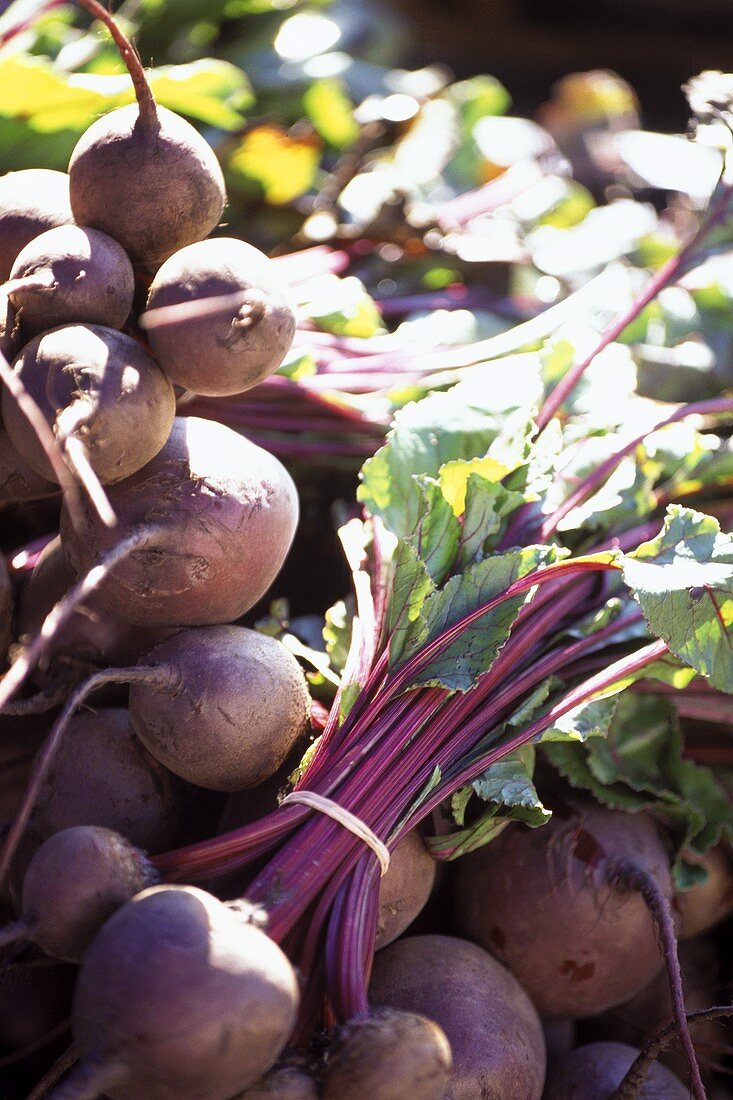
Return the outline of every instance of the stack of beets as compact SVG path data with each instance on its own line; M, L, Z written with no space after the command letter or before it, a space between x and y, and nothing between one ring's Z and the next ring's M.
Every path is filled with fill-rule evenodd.
M269 590L292 543L298 516L297 491L277 459L218 422L174 416L185 393L222 397L252 388L278 368L295 334L294 312L268 258L238 239L206 237L218 226L226 200L214 152L187 122L156 105L137 57L105 9L93 0L81 0L112 32L133 78L137 102L98 119L80 139L65 173L21 171L0 179L1 352L0 505L42 499L63 491L59 538L47 544L23 587L0 575L0 634L13 663L3 682L3 819L9 822L0 873L8 875L0 1035L23 1055L64 1034L71 983L73 1047L32 1090L35 1098L137 1100L481 1100L611 1100L633 1061L636 1044L671 1012L662 967L675 934L666 915L675 907L667 848L652 819L608 811L561 791L551 824L535 832L516 824L436 884L436 865L415 829L398 842L381 886L370 1014L352 1019L331 1043L319 1032L338 1018L336 1007L309 1004L286 953L267 933L267 914L237 897L242 882L219 878L214 890L160 883L155 854L259 817L275 806L284 768L309 726L310 698L300 665L280 641L235 624ZM685 936L704 930L729 913L733 891L727 857L713 850L709 888L675 904ZM623 1097L685 1098L689 1091L666 1067L657 1066ZM589 1044L572 1053L574 1022L603 1014L598 1033L624 1042ZM328 946L297 930L282 945L296 957L328 958ZM418 934L398 939L438 891L439 903ZM77 710L92 691L103 693L95 710ZM113 685L130 685L126 707Z
M299 515L295 484L277 459L219 423L174 416L180 394L228 395L251 388L278 368L294 336L295 318L288 296L264 254L238 239L205 239L219 224L227 196L214 152L187 121L156 105L136 55L104 9L91 0L84 7L108 24L125 58L136 89L136 104L110 112L90 126L73 151L68 173L22 170L0 180L0 272L2 276L3 427L0 496L4 504L63 494L59 537L45 549L21 595L15 633L8 575L0 586L4 651L16 636L14 669L32 663L21 643L42 633L39 695L11 700L20 774L39 738L18 715L66 697L83 669L137 662L101 678L134 682L129 709L112 705L73 716L80 695L68 699L69 726L59 753L49 740L35 761L25 816L18 813L4 853L20 918L5 929L5 944L29 941L57 959L84 964L75 992L74 1035L83 1059L80 1077L62 1087L71 1095L228 1097L253 1082L274 1063L293 1029L299 996L294 970L250 906L227 906L202 890L163 886L141 848L153 853L194 836L202 789L224 792L260 783L275 772L308 726L310 699L301 667L280 642L233 623L260 599L275 579L290 547ZM61 630L52 631L47 615L76 581L97 577ZM110 950L96 934L101 926L118 943L112 977ZM58 1000L54 971L40 989ZM151 984L151 950L160 968ZM94 1002L94 989L103 992L107 1007ZM20 808L10 791L6 813Z

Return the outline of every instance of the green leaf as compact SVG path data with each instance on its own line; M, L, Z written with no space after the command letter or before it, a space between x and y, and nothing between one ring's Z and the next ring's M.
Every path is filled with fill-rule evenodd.
M469 613L506 590L514 581L557 558L555 547L531 546L490 557L467 568L462 574L452 577L443 587L427 596L422 608L425 630L404 648L402 663L424 644L434 640L449 627ZM474 685L480 675L488 670L507 639L517 614L529 596L528 592L506 600L482 615L461 633L460 637L445 648L424 668L416 675L412 683L439 685L451 690L465 691Z
M446 463L486 456L490 448L507 431L507 417L519 410L526 430L520 437L522 441L529 432L533 413L541 394L538 360L524 356L516 362L513 358L492 365L489 383L486 373L471 376L445 392L433 393L419 402L408 404L397 413L386 443L362 468L358 497L398 537L409 535L414 530L421 511L420 492L414 475L427 475L435 479Z
M678 880L689 878L681 853L687 849L702 855L724 835L730 836L733 829L733 809L726 791L710 770L683 758L681 736L674 706L670 701L659 696L626 692L619 697L613 718L604 736L593 736L586 744L558 743L542 746L549 759L574 786L590 790L599 801L611 807L629 812L651 809L668 824L674 836L677 854L675 869Z
M475 473L470 473L466 484L465 507L460 536L459 564L462 569L472 562L480 561L486 553L495 548L506 528L505 520L527 499L523 493L511 490L496 482L491 482Z
M721 534L717 519L673 504L668 510L661 534L621 558L624 578L641 607L651 632L665 641L672 652L711 681L720 690L733 693L733 537Z
M235 130L244 123L243 113L254 103L254 95L246 76L239 67L222 60L204 59L182 65L161 67L148 73L151 88L158 102L172 110L210 126L226 130Z
M444 93L447 98L458 107L460 117L465 132L469 134L478 120L484 117L504 114L511 106L511 97L502 84L492 76L483 74L452 84Z
M326 611L323 629L323 637L332 668L341 672L345 666L350 646L353 626L353 598L349 597L346 601L340 600Z
M497 483L509 472L510 468L489 455L468 460L456 460L448 462L442 466L439 472L439 481L443 495L451 506L455 516L463 516L465 509L468 479L472 476L480 476L483 481Z
M510 818L497 817L494 813L488 811L474 823L458 831L426 837L425 843L434 858L443 861L453 861L484 846L496 837L510 822Z
M73 130L79 134L100 114L135 100L134 92L129 76L67 72L55 67L45 58L16 54L0 60L0 117L26 119L37 133L53 133L60 130ZM236 66L224 61L205 59L188 64L148 70L148 79L156 99L161 105L204 123L226 129L235 129L243 123L242 110L251 104L253 98L247 78Z
M490 842L511 821L520 821L532 828L540 827L549 820L551 813L542 804L532 779L534 768L534 746L525 746L491 766L468 787L460 788L451 798L451 809L455 820L462 828L449 834L430 838L427 843L436 858L451 861ZM469 824L465 825L466 808L475 795L489 807Z
M543 744L554 742L585 742L590 738L602 738L606 736L612 724L618 701L617 697L605 697L584 703L562 716L549 728L542 733L540 739Z
M272 205L283 205L291 202L309 190L315 182L320 164L321 140L315 135L293 135L273 124L262 124L247 132L229 156L227 164L227 177L234 185L262 196Z
M460 539L461 529L450 503L446 499L441 489L441 485L431 479L419 477L417 479L422 497L422 510L414 530L410 537L411 542L435 584L440 584L448 573L455 561Z
M341 721L345 719L356 700L361 690L361 686L355 682L343 687L340 699L339 713Z
M336 334L367 339L377 334L381 327L381 317L373 300L360 280L354 276L340 278L334 275L328 275L308 281L309 296L300 303L306 315L323 330Z
M426 598L435 590L435 586L425 565L412 544L401 539L395 551L393 581L388 604L388 632L390 639L390 667L395 667L406 651L415 652L426 633L426 625L422 613Z
M304 94L303 102L306 113L322 138L331 146L340 149L354 142L359 134L359 127L354 118L354 107L346 94L342 82L335 79L323 79L314 82Z
M552 814L542 805L532 779L534 768L534 746L528 745L508 755L487 769L472 785L479 798L485 802L495 803L503 809L514 809L521 812L521 820L538 825L544 824Z

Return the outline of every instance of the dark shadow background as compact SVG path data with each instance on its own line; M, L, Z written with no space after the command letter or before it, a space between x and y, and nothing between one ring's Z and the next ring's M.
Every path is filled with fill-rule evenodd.
M644 124L651 128L683 130L688 113L680 87L688 78L705 69L733 70L733 0L377 0L377 5L402 15L405 31L400 51L402 62L409 66L443 62L460 77L486 72L501 79L513 97L513 113L530 114L547 97L553 82L570 72L599 68L612 68L632 84L641 102Z

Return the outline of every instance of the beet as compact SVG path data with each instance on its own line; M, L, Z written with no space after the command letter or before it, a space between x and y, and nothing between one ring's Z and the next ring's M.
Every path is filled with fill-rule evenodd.
M42 412L74 465L77 461L77 449L72 452L66 440L74 439L82 446L97 477L104 483L124 479L150 461L164 444L174 419L175 403L173 388L153 359L135 340L113 329L97 325L67 325L41 334L28 343L15 361L13 370ZM11 393L3 392L3 420L12 441L24 459L42 478L57 480L46 453Z
M629 1001L585 1022L582 1033L585 1041L610 1040L638 1047L644 1046L673 1019L669 987L665 972L661 972L646 986ZM719 1001L721 961L717 944L708 937L679 943L679 957L685 992L685 1007L688 1013L703 1010ZM696 1023L694 1030L695 1047L701 1057L703 1074L708 1061L716 1062L727 1043L727 1021L718 1019ZM675 1044L660 1055L660 1061L682 1080L686 1079L687 1069L684 1057Z
M112 665L126 665L135 662L141 653L168 633L167 628L150 628L135 626L121 621L107 612L101 612L96 608L93 594L79 608L50 644L45 658L57 676L59 664L67 666ZM40 554L29 580L20 596L18 618L18 634L20 638L34 636L53 607L72 586L74 577L63 550L60 538L56 537L50 541Z
M599 1042L580 1047L564 1057L550 1072L543 1100L610 1100L639 1053L637 1049L624 1044L609 1042ZM689 1100L689 1090L665 1067L655 1063L650 1069L640 1096L640 1100Z
M424 1015L438 1024L448 1038L454 1063L445 1100L476 1100L477 1095L489 1100L540 1100L545 1076L545 1047L541 1024L535 1008L515 978L484 949L457 938L438 935L403 937L376 955L369 993L370 1002Z
M329 1052L323 1083L323 1100L360 1100L364 1097L377 1100L443 1100L450 1077L452 1062L450 1046L445 1034L439 1026L424 1016L391 1008L380 1008L367 1018L353 1020L343 1028Z
M69 177L64 173L47 169L25 169L0 176L0 282L7 280L16 257L27 244L41 233L54 227L69 224L74 221L69 198Z
M150 288L148 310L182 306L174 319L157 322L153 314L141 321L148 328L150 343L156 357L173 382L202 395L221 396L239 393L261 382L278 368L291 344L295 331L295 315L286 289L273 263L263 253L242 241L231 238L215 238L190 245L171 256L157 272ZM200 301L208 310L200 315L195 308Z
M7 942L14 933L33 941L48 954L66 961L79 962L95 934L116 909L142 890L157 881L157 873L142 852L113 831L96 827L80 826L55 833L35 852L24 877L22 896L22 921L0 933L0 940Z
M122 247L111 237L94 229L68 225L48 230L32 240L17 256L10 274L11 283L7 288L13 305L17 309L24 336L29 337L57 326L78 322L100 325L117 329L122 327L130 312L135 286L132 266Z
M31 834L42 840L63 829L78 825L97 825L116 831L136 846L150 852L165 851L184 840L191 801L190 789L152 757L134 735L128 713L123 707L78 713L69 723L57 755L44 782L32 817Z
M47 714L37 715L10 716L0 714L0 826L7 824L13 817L19 808L27 783L34 755L47 735L50 725L50 718Z
M61 518L62 541L77 576L86 575L117 542L134 533L140 545L116 566L96 599L99 606L132 622L155 625L227 623L238 618L263 596L278 573L292 541L298 517L297 493L290 477L277 459L225 426L197 418L178 418L164 447L149 464L120 484L110 486L108 496L120 524L115 531L107 531L85 501L80 529L74 527L65 504Z
M652 917L641 895L609 884L603 860L620 853L649 872L668 900L672 892L668 857L656 827L651 818L606 810L589 802L576 804L572 811L555 813L549 823L536 831L511 823L492 843L458 861L454 897L455 917L461 931L502 960L527 990L542 1015L553 1017L581 1017L594 1015L635 995L664 965ZM531 905L521 903L524 893L531 897Z
M380 881L378 922L375 949L379 950L395 940L415 919L427 903L435 883L437 864L426 848L418 828L408 832L393 850L388 870Z
M56 1099L104 1094L114 1100L225 1100L259 1079L276 1062L294 1024L298 998L295 973L280 948L250 921L250 907L229 908L204 891L190 887L158 886L144 891L117 911L94 938L80 969L73 1007L73 1034L82 1062L80 1071L51 1094Z
M285 1066L274 1069L258 1082L238 1095L232 1100L318 1100L319 1093L314 1079L303 1070L296 1067Z
M16 449L0 420L0 506L12 503L43 499L59 494L59 487L36 473L22 457Z
M731 857L728 850L722 843L713 848L703 857L693 860L702 866L707 873L707 880L684 891L676 892L674 902L679 921L679 938L683 940L693 938L717 925L733 912L733 872L731 868ZM689 853L686 858L690 859Z
M209 789L228 791L258 785L276 772L308 725L310 699L304 676L297 661L279 640L242 627L217 626L179 631L142 656L139 666L172 670L170 686L161 690L159 677L150 684L135 682L131 685L129 706L135 732L152 754L176 775Z
M156 106L154 120L143 123L136 104L113 110L95 121L78 140L69 163L71 204L77 223L99 229L118 240L133 261L150 266L161 262L177 249L207 236L217 226L225 205L226 195L221 169L212 149L189 122L167 109Z

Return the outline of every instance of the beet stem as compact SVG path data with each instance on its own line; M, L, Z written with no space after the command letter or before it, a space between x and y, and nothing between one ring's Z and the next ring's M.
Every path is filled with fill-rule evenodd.
M555 415L587 369L599 354L619 337L630 324L641 314L643 310L661 291L689 269L697 250L714 227L727 216L733 183L731 176L731 164L727 163L724 167L718 189L706 213L698 227L678 253L661 266L627 309L623 311L601 335L593 350L579 363L572 367L554 388L541 407L536 421L538 429L542 430Z
M20 293L28 291L45 290L55 289L58 285L57 281L51 271L47 270L42 270L32 274L20 278L7 281L1 288L2 293L10 297L15 293Z
M69 435L64 441L63 446L70 463L87 492L91 503L96 511L101 522L108 528L114 528L117 524L117 518L96 472L90 462L87 449L83 443L73 435Z
M561 520L576 507L590 496L610 475L625 457L632 454L636 449L649 435L692 415L729 415L733 410L733 403L731 399L722 398L683 405L670 416L665 418L630 441L599 465L586 477L551 515L545 519L540 531L540 541L547 542L555 532Z
M45 713L64 702L67 697L71 686L67 680L53 684L29 697L24 699L10 701L0 708L0 714L14 716L23 716L27 715Z
M127 1078L127 1070L119 1063L103 1063L82 1063L73 1070L64 1081L49 1093L49 1100L95 1100L106 1092L111 1087Z
M661 1030L647 1045L635 1060L610 1100L639 1100L645 1079L649 1069L659 1056L678 1036L678 1026L676 1020ZM733 1006L714 1006L708 1009L686 1014L687 1023L700 1023L733 1016Z
M76 1062L79 1057L73 1043L59 1056L28 1096L27 1100L44 1100L49 1091Z
M156 103L151 90L139 55L122 31L111 13L97 0L77 0L77 2L95 18L107 27L118 49L132 81L138 105L140 122L143 128L150 131L157 130L159 125Z
M670 906L653 877L637 865L627 860L607 860L605 866L606 879L614 886L621 884L641 895L651 914L655 924L666 966L675 1025L690 1073L695 1100L707 1100L705 1088L700 1075L700 1070L688 1027L677 947L677 938Z
M38 663L52 642L84 600L99 587L116 565L133 551L149 534L147 530L141 533L136 532L120 542L107 553L100 564L92 568L50 611L32 642L15 661L0 682L0 713L7 702L22 684L29 673Z
M12 369L6 358L0 352L0 379L5 385L35 433L62 489L67 496L71 517L77 527L79 522L78 487L66 461L60 446L39 406L27 391L20 378Z

